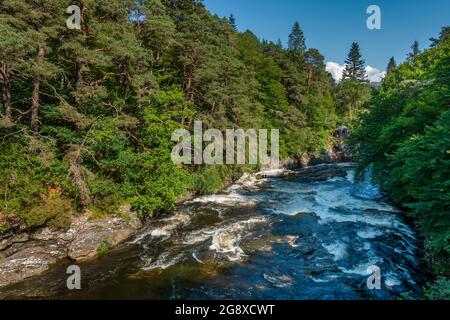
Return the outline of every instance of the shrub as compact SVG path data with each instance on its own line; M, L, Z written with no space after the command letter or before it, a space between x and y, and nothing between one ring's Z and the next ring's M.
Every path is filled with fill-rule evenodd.
M97 247L96 252L98 256L103 255L111 249L112 247L111 243L105 240Z
M226 168L223 166L216 167L215 165L210 167L205 167L201 169L193 175L193 181L192 192L196 195L201 195L210 194L215 192L219 190L224 185L224 181L226 174Z
M27 226L32 227L36 227L40 226L47 225L52 228L57 229L66 229L70 226L71 222L72 214L72 208L70 200L60 198L59 196L55 196L44 200L41 204L37 206L32 208L29 212L20 214L20 217L26 222Z
M439 277L434 283L428 284L424 291L426 292L424 292L426 299L431 300L450 300L450 280L444 277Z

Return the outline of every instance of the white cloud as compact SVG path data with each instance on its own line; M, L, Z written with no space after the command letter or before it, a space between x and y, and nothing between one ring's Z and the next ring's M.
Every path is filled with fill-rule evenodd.
M343 65L339 65L338 63L334 62L327 62L326 65L326 71L328 71L333 77L336 81L338 81L342 78L342 74L345 66Z
M370 82L379 82L385 77L386 73L385 71L381 72L379 69L369 66L367 66L366 69L366 74Z
M326 71L330 72L333 77L336 81L340 81L341 77L342 79L342 74L345 67L345 64L341 65L335 62L326 62ZM379 69L369 66L368 66L364 69L366 70L366 74L370 82L380 82L385 75L387 73L384 71L380 71Z

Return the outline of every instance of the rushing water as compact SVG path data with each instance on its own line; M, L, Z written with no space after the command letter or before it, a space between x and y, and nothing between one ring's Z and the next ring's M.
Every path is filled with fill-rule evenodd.
M248 177L222 194L200 198L180 206L176 213L156 220L143 232L127 244L94 261L80 265L82 272L82 291L69 291L66 287L66 268L69 262L59 265L46 274L12 287L3 293L3 297L96 298L182 299L396 299L403 292L409 292L420 298L420 287L423 277L417 257L416 242L413 231L402 221L396 209L387 202L376 188L368 182L355 183L353 166L344 164L337 167L345 174L330 175L324 179L317 176L298 176L257 180L253 177ZM368 290L367 280L372 273L368 269L375 266L381 269L381 290ZM315 167L320 176L321 170L329 170L332 166Z

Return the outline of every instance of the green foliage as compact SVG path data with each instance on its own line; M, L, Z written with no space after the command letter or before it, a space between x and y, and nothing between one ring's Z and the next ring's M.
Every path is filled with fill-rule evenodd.
M6 215L21 218L30 228L47 224L52 227L59 228L65 228L70 224L72 209L70 201L59 196L59 189L67 185L67 181L59 174L66 169L63 163L55 159L52 151L53 145L30 137L19 143L4 144L0 146L0 192L4 195L0 200L0 212Z
M441 28L441 31L438 38L430 38L431 43L432 41L431 47L434 47L442 45L449 42L450 40L450 26L445 26Z
M98 256L104 255L106 253L110 250L111 250L112 246L111 243L105 240L96 248L96 252Z
M387 66L386 70L386 74L390 74L396 69L397 65L394 57L391 57Z
M222 188L227 174L227 168L223 165L221 166L211 166L205 167L198 171L193 177L192 192L196 195L203 195L210 194L216 192Z
M118 190L118 186L113 180L107 179L96 179L90 182L89 187L92 199L93 211L96 211L99 215L106 214L106 215L110 214L114 215L116 214L120 214L119 209L122 199L121 195Z
M435 282L427 285L424 292L426 299L431 300L450 300L450 280L443 277L439 277Z
M359 43L353 42L347 58L345 62L345 68L343 72L342 78L335 91L336 107L336 112L338 116L338 124L345 124L351 128L352 128L354 123L366 109L366 105L371 96L371 91L368 82L365 69L365 62L362 58Z
M371 97L371 91L368 85L358 80L346 79L339 83L335 94L336 102L336 112L339 117L342 124L346 124L351 127L360 117L363 113L367 111L367 103Z
M391 173L384 185L392 191L393 198L413 210L411 214L418 220L428 240L426 244L428 248L438 256L450 256L450 152L450 137L448 133L450 129L450 111L446 111L433 127L427 128L423 134L414 135L402 143L393 155L388 157Z
M416 58L420 53L419 45L418 41L414 41L414 42L411 47L411 53L409 53L407 57L411 60L412 59Z
M30 211L25 214L19 215L27 224L30 227L36 227L46 225L52 228L59 229L68 229L70 225L72 217L72 209L70 201L53 196L49 198L44 200L43 203L38 206L33 207Z

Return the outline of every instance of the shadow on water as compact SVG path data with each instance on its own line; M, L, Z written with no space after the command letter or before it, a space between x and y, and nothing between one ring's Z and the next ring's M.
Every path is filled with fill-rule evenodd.
M70 291L66 287L66 267L74 262L67 261L60 263L45 274L0 291L0 298L120 299L395 299L408 292L418 299L421 295L420 289L424 276L419 262L414 232L402 221L397 210L389 204L370 182L354 183L354 169L351 165L318 166L313 176L304 175L301 170L289 178L269 178L231 188L222 194L200 198L179 207L176 213L156 220L135 238L96 260L80 264L82 289ZM371 274L368 268L378 266L381 272L381 290L368 290L367 280Z

